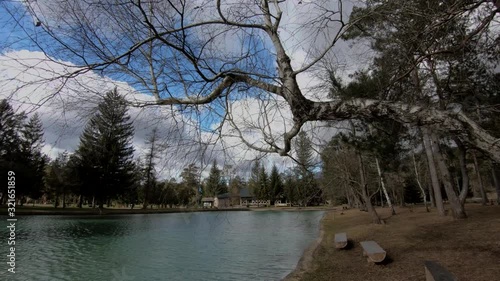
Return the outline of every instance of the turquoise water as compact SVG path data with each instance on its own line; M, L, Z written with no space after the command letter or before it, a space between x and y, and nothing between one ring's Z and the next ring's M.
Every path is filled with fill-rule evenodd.
M0 280L73 281L99 281L180 280L280 280L293 270L304 250L318 236L319 222L323 214L323 211L293 212L262 211L264 212L217 212L108 216L102 217L36 216L18 217L16 233L16 274L7 272L7 259L8 249L5 217L1 218L4 226L0 232L2 236L0 247L2 254Z

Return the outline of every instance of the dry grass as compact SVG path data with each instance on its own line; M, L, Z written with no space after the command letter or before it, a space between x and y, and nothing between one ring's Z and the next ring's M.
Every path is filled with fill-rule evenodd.
M440 263L462 281L500 280L500 206L483 206L468 204L466 208L469 218L465 220L453 221L450 216L446 217L438 217L435 211L427 214L423 208L415 208L412 213L408 208L397 209L398 215L391 217L388 209L377 210L386 221L386 225L371 225L369 214L356 210L345 211L344 215L340 215L340 211L330 212L323 222L324 238L313 257L313 268L302 276L301 280L307 281L312 280L360 281L425 280L424 266L424 260L433 260ZM380 265L370 265L362 255L362 251L359 242L365 240L376 240L387 252L387 263ZM336 232L347 232L349 238L353 241L351 250L336 250L333 241Z

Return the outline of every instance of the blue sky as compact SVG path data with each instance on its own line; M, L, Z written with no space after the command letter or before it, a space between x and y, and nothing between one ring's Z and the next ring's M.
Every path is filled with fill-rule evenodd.
M156 115L155 109L134 109L133 117L136 121L136 136L134 143L139 151L145 136L154 124L159 124L166 131L175 130L184 132L184 136L178 138L178 142L190 142L192 146L179 149L182 153L172 154L167 157L180 163L177 168L190 161L201 161L202 165L211 163L214 157L218 163L239 164L259 156L255 151L247 151L237 139L229 137L225 138L223 143L213 144L209 150L201 153L195 145L197 137L203 140L212 140L217 138L217 132L213 132L213 128L220 122L224 112L222 104L223 100L218 100L209 106L200 106L199 109ZM37 27L30 16L26 16L17 24L10 20L5 6L21 14L27 15L24 6L18 2L2 2L0 6L0 55L10 54L8 58L3 57L3 72L6 78L9 73L9 58L16 57L11 63L22 63L32 58L40 58L39 48L33 42L32 38L27 38L23 28L39 40L40 44L44 45L44 51L54 59L79 64L82 60L63 52L57 51L57 44L44 38L41 27ZM76 99L77 113L67 112L59 113L67 109L46 105L39 108L45 115L47 147L52 155L63 150L73 150L77 145L79 133L84 124L84 120L73 121L78 112L81 117L84 107L89 107L95 102L95 98L85 96L84 91L78 90L79 85L69 83L67 97L62 95L60 103L68 103L65 98ZM223 48L227 50L234 49L242 52L246 51L245 46L250 46L255 50L260 50L253 56L260 64L255 65L255 71L275 73L275 57L270 53L273 49L266 46L270 42L258 40L257 34L246 34L230 39ZM130 77L120 73L93 71L82 76L83 84L94 91L105 91L115 83L119 84L122 91L140 93L147 99L149 92L146 88L138 86ZM234 115L241 124L262 122L262 105L254 99L258 92L249 92L244 90L232 92L232 100L235 110L241 110L241 116ZM287 120L291 115L284 109L276 119L276 109L280 100L270 101L278 104L268 112L273 116L270 126L278 137L289 124ZM165 84L174 95L187 93L191 94L204 89L198 84L185 88L181 84L175 85L170 82ZM19 93L23 102L30 98L37 99L32 95L40 95L42 91L54 91L54 81L49 85L41 85L31 93ZM291 57L298 67L303 63L309 50L292 47ZM299 83L307 94L307 88L315 86L317 82L315 76L305 73L299 77ZM180 121L190 119L194 128L175 128L179 124L169 119L168 114L173 114ZM290 166L290 160L273 155L268 157L269 166L276 162L279 166ZM54 72L61 71L54 62L44 60L41 72L46 72L47 68ZM18 80L28 79L28 73L34 73L32 67L40 67L26 64L27 69L17 74ZM172 60L167 61L159 59L155 66L161 68L163 63L173 63L177 57L168 52L161 53ZM300 41L300 34L290 35L282 35L290 37L286 41L293 45ZM181 156L186 151L200 154L193 158ZM248 133L248 139L256 141L260 140L258 134ZM233 64L237 66L251 65L254 61L249 60ZM231 135L231 129L226 125L221 129L224 134ZM125 50L130 47L124 39L121 49ZM79 91L80 96L76 98L71 95ZM10 81L8 87L17 88ZM139 72L143 70L140 66L136 65ZM186 63L181 58L177 63ZM220 63L211 66L222 67ZM24 49L30 52L19 52ZM68 119L60 122L63 117ZM184 67L185 71L192 70ZM190 76L185 73L184 78ZM190 140L179 140L185 138Z

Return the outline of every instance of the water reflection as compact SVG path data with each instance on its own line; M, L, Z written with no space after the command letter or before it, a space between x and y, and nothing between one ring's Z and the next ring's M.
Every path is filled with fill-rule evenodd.
M318 224L323 212L212 212L208 213L161 214L151 215L130 215L111 217L79 217L43 216L23 217L19 219L17 258L18 273L13 280L66 280L71 281L86 280L121 280L116 277L125 275L128 280L279 280L294 268L304 249L318 235ZM5 280L5 273L0 273L0 279ZM1 234L3 238L7 235L3 228Z

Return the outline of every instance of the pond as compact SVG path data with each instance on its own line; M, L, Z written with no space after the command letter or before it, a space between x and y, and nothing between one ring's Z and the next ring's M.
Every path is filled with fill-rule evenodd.
M280 280L294 269L304 250L318 236L319 223L324 211L250 211L246 212L212 212L84 217L62 216L20 216L16 224L16 274L7 272L6 257L8 249L7 240L2 238L2 262L4 269L0 273L0 280L98 281L181 280ZM9 234L4 226L0 232L3 237L7 238Z

